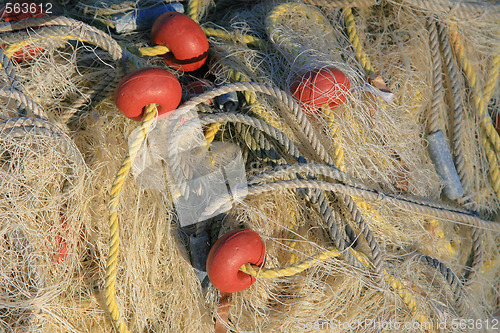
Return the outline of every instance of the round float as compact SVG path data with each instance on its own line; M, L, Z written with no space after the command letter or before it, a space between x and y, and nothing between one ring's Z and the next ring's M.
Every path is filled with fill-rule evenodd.
M114 98L115 103L121 113L132 120L139 121L144 117L143 108L149 104L154 103L158 104L158 115L164 114L177 108L181 100L182 94L182 89L178 80L174 75L162 69L149 67L134 71L126 75L119 83L115 91Z
M250 263L259 266L263 264L265 259L265 245L258 233L250 230L233 230L223 235L213 246L209 253L207 260L207 272L210 280L214 287L220 291L226 293L234 293L246 289L255 282L255 277L238 270L243 264Z
M152 42L158 45L164 45L171 51L162 56L166 64L176 69L181 69L185 71L193 71L199 69L205 62L207 58L209 45L205 34L201 28L194 20L183 14L176 12L167 12L158 17L153 25L151 33Z
M343 72L336 68L332 67L324 67L319 69L315 69L306 73L294 80L290 87L290 92L295 99L305 104L304 111L309 114L317 113L319 108L323 105L327 104L332 110L346 101L350 87L350 82Z

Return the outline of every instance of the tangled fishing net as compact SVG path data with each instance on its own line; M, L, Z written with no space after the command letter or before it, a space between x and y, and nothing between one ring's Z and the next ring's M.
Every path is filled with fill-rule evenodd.
M37 5L42 11L31 17L7 20L5 4L0 25L0 332L213 332L254 332L411 331L462 332L500 330L500 223L500 135L500 84L500 7L496 1L362 0L328 0L244 2L195 0L174 5L200 24L210 43L206 65L191 73L166 65L161 55L170 51L150 43L150 26L125 30L132 14L169 5L170 1L69 1ZM244 263L238 273L255 276L255 284L231 295L218 291L205 275L205 262L196 262L195 239L206 239L206 252L226 232L245 228L257 232L265 243L265 263L260 266ZM112 98L121 78L135 69L152 66L165 69L181 83L184 102L165 119L155 104L148 105L141 123L129 120L119 112ZM182 206L194 201L196 208Z

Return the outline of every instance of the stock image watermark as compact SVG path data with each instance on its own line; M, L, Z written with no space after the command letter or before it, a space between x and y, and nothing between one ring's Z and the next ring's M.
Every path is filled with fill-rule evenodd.
M322 320L314 321L298 320L296 328L299 330L316 330L336 332L345 331L368 330L374 332L379 332L385 330L418 331L423 331L440 329L450 331L469 331L473 332L482 331L500 331L500 320L497 318L483 319L456 319L441 321L429 322L407 321L408 322L388 320L390 321L370 319L348 321L342 322L338 320Z

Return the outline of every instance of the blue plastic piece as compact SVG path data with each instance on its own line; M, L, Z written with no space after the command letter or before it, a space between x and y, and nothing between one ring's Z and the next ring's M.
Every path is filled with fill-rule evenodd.
M202 284L203 285L204 281L207 280L206 263L208 255L210 249L209 238L208 234L205 232L200 235L196 236L195 234L190 235L189 243L190 247L191 263L194 269L196 275Z
M112 19L115 25L115 29L117 33L124 33L131 32L139 30L143 30L151 27L156 19L161 15L167 12L174 11L181 13L184 13L184 6L180 3L177 2L173 3L165 4L158 6L149 8L139 9L121 16L117 16Z
M450 152L449 147L446 141L444 134L441 130L428 134L427 139L429 143L429 152L437 173L444 180L444 188L443 190L444 194L448 199L453 201L462 197L464 193L463 189Z
M216 100L218 104L220 109L229 112L235 111L239 106L239 102L237 92L230 92L216 97Z

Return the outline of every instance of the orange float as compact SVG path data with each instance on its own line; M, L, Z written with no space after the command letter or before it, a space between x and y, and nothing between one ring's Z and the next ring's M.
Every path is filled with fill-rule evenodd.
M259 266L263 264L265 259L265 245L258 233L250 230L233 230L223 235L213 246L209 253L207 260L207 273L210 280L214 287L223 293L234 293L246 289L255 282L255 277L238 270L244 263L250 263Z
M182 98L182 89L178 80L174 75L162 69L149 67L134 71L122 78L115 91L114 98L115 103L121 113L132 120L139 121L143 118L144 114L143 108L149 104L154 103L158 104L158 115L164 114L177 108Z
M171 51L162 56L166 64L176 69L181 69L185 71L193 71L199 69L206 61L208 54L209 44L204 32L197 23L186 15L176 12L167 12L158 17L153 25L151 33L152 42L158 45L164 45Z
M305 104L304 111L308 114L315 114L322 105L328 104L332 110L342 104L346 101L350 87L350 82L343 72L336 68L332 67L324 67L319 69L315 69L304 74L296 79L290 86L290 92L295 99Z

